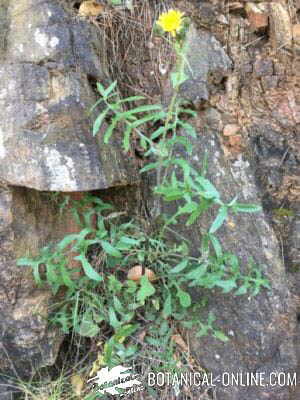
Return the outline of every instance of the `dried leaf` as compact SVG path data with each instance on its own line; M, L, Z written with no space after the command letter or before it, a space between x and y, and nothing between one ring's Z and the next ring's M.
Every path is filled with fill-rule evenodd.
M79 375L73 375L71 378L71 383L74 394L79 397L80 396L81 396L84 384L84 382L83 378Z

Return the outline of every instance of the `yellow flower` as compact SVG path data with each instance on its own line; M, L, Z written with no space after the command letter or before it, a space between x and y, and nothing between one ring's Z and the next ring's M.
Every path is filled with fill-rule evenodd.
M169 32L174 38L178 32L182 27L182 23L183 23L182 19L184 15L183 13L177 10L172 9L167 12L161 14L157 22L157 23L165 32Z

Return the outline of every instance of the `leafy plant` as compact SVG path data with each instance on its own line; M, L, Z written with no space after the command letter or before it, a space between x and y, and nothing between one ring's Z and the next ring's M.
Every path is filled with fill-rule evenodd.
M35 280L38 286L49 286L55 295L63 289L64 293L63 300L53 306L51 322L59 325L64 333L74 332L84 337L94 337L100 335L103 330L110 332L109 337L105 342L101 359L102 365L114 365L130 361L140 354L141 343L135 342L133 335L142 330L144 325L150 323L145 339L151 347L161 346L162 337L167 341L166 346L172 349L171 337L178 323L185 327L198 329L200 335L211 333L221 340L227 340L224 334L212 326L212 317L205 323L199 320L199 308L201 304L193 304L188 288L195 287L206 289L220 289L225 293L232 291L238 295L245 294L256 295L261 287L268 287L267 281L263 278L259 269L253 265L250 275L242 275L237 257L229 253L223 252L217 238L210 232L203 236L201 247L201 254L198 258L190 256L187 242L171 244L160 235L150 236L143 231L136 221L121 222L119 214L114 211L112 206L89 196L87 201L96 205L81 215L77 209L83 209L82 202L77 202L74 212L82 223L82 229L79 233L68 235L54 246L42 249L38 257L20 259L18 264L32 267ZM145 274L137 282L129 279L127 274L131 267L140 264L151 268L158 280L150 282ZM80 262L81 268L77 270L67 268L72 258ZM157 337L160 326L165 326L165 332ZM93 226L92 222L97 216L97 227ZM96 259L91 256L96 254Z
M237 196L229 202L224 202L218 190L206 176L206 158L201 171L196 170L186 159L175 156L175 149L182 148L191 155L194 147L188 137L196 138L197 134L190 120L197 115L180 96L180 86L187 80L184 32L175 33L173 44L177 57L177 68L172 75L173 95L167 109L160 104L139 104L146 99L136 96L120 99L115 81L106 88L100 83L96 85L101 97L92 109L101 108L100 112L93 125L93 135L97 134L104 125L103 137L104 143L108 144L116 129L121 128L123 135L123 150L128 151L133 140L139 140L147 162L141 170L141 174L154 169L157 177L154 193L166 202L175 202L174 214L163 215L163 223L155 233L146 232L138 221L129 219L98 198L90 197L80 202L73 202L73 214L82 229L79 233L67 235L57 245L44 247L37 258L24 258L19 260L19 265L30 266L37 285L50 287L54 294L64 293L62 300L53 306L51 322L59 325L65 333L74 332L82 336L101 338L102 346L97 359L97 367L118 365L139 358L154 358L157 362L151 368L176 369L178 364L174 357L174 335L180 327L196 330L198 337L209 334L225 342L228 337L215 326L216 316L209 314L206 322L199 319L199 314L211 291L220 291L234 295L257 295L262 288L269 288L269 283L263 276L260 269L251 258L244 274L237 256L224 250L216 235L230 214L259 212L261 208L255 205L239 203ZM199 249L197 257L190 255L190 241L181 235L175 244L167 239L166 231L173 231L171 226L178 224L178 218L184 218L187 226L197 223L205 213L214 216L208 229L199 232ZM201 302L193 303L190 288L201 288L206 295ZM133 266L140 266L142 270L141 276L135 280L129 279L128 273ZM68 267L72 257L81 266L74 270ZM157 279L151 280L145 272L148 268ZM93 203L93 207L86 209L86 203ZM125 110L124 105L132 106ZM91 222L97 220L96 226Z

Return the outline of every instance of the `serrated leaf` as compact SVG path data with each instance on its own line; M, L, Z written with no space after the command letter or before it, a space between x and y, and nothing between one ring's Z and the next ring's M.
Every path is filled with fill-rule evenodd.
M184 270L188 265L188 260L185 260L183 261L177 265L177 266L170 270L170 273L174 273L175 274L180 272Z
M123 134L123 148L125 152L129 151L130 145L130 136L132 132L133 128L133 124L128 122L127 127Z
M108 143L116 126L119 121L115 116L111 122L109 126L106 131L105 131L103 140L105 144L109 144Z
M103 240L100 241L100 242L103 249L106 253L112 256L117 258L121 258L122 256L121 252L113 246L108 242Z
M258 205L253 204L249 204L235 203L232 208L235 212L240 212L251 213L258 212L262 211L262 207Z
M66 286L70 288L74 288L75 287L75 283L72 280L70 276L70 271L68 269L67 270L63 264L61 265L60 266L60 270L62 278L62 280L65 285Z
M200 184L204 191L204 194L207 199L217 199L220 197L219 193L213 184L207 179L201 176L197 176L196 181Z
M71 234L66 236L57 244L57 248L60 252L61 251L70 244L74 241L77 240L78 234Z
M107 109L100 113L96 119L93 125L93 129L92 133L94 137L98 132L109 110L108 107Z
M209 230L210 235L211 234L214 233L221 227L223 223L226 219L228 215L228 211L227 206L221 206L219 209L217 216L214 221Z
M170 293L169 293L164 303L163 310L163 314L165 318L168 318L172 313L172 298Z
M210 240L212 244L214 250L217 257L217 258L221 258L223 253L221 244L217 237L210 233L211 234L208 234Z
M109 322L112 327L116 330L120 325L120 321L119 321L113 308L111 307L109 307Z
M83 254L81 254L73 259L78 260L81 262L81 263L86 276L90 279L99 282L103 280L103 279L101 275L99 275L99 273L95 271L91 265Z

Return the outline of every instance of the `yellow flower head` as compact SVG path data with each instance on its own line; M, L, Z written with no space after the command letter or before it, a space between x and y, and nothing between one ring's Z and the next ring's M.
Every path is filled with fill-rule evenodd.
M183 21L182 19L184 15L181 11L171 9L167 12L161 14L157 22L157 23L165 32L169 32L174 37L175 37L177 32L179 32L182 27Z

